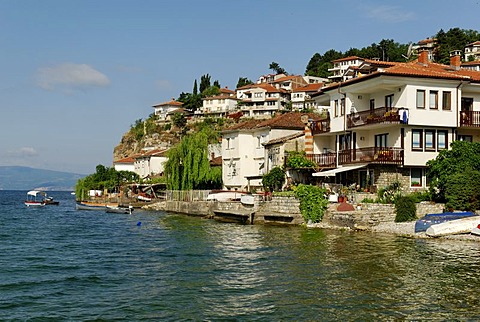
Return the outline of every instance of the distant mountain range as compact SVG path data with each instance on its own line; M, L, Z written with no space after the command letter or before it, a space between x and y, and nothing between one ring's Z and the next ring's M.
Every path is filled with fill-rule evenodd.
M28 167L12 166L0 166L0 190L31 190L35 189L61 191L74 191L77 180L85 177L85 175L49 170L37 169Z

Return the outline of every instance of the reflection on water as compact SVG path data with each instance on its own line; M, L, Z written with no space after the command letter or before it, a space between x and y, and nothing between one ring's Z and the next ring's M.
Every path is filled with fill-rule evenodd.
M140 212L130 215L75 211L63 198L60 207L43 209L41 213L17 207L23 201L23 193L18 202L5 202L0 191L0 202L3 218L0 224L0 320L19 319L60 320L177 321L181 320L210 321L225 320L248 321L437 320L480 320L480 306L475 285L480 277L480 243L442 240L415 239L363 232L336 231L290 227L227 224L180 215Z

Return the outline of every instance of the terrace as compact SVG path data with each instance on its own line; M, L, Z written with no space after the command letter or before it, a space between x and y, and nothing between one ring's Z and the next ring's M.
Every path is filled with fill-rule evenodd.
M477 128L480 127L480 112L478 111L461 111L460 114L460 127L473 127Z
M382 107L371 110L359 112L347 115L347 127L350 128L358 127L373 124L387 123L390 124L399 124L408 122L407 118L403 117L400 112L401 108L386 107Z

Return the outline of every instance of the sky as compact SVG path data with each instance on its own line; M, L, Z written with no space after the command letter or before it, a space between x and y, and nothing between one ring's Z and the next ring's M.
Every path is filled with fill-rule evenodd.
M0 166L22 166L83 174L93 174L97 165L113 166L113 150L120 142L122 137L138 119L146 119L154 110L152 106L176 98L183 92L192 92L194 81L207 73L222 86L234 89L240 76L256 81L261 75L270 74L269 63L276 62L290 74L303 74L310 59L316 52L322 54L331 49L344 52L350 48L362 48L388 38L404 45L434 36L441 29L447 31L452 28L480 30L479 20L480 0L355 1L351 0L211 0L174 0L0 0Z

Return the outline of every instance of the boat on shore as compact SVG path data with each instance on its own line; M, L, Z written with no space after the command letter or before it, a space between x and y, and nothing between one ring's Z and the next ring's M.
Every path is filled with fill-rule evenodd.
M448 221L442 223L431 225L426 231L426 235L432 237L437 237L449 235L471 233L474 228L480 224L480 216L472 216L474 217L469 217Z
M34 190L27 192L27 198L24 202L24 204L28 207L41 207L45 206L45 199L46 193L42 191Z
M428 214L421 218L416 221L415 226L415 233L426 232L428 228L434 225L454 220L471 217L479 215L473 212L446 212L444 213L436 213Z
M105 203L91 202L81 201L77 201L76 204L76 209L79 210L100 210L104 211L108 206L114 207L119 205L117 204Z
M135 209L131 206L109 206L107 205L105 209L106 212L109 213L113 213L128 214L132 214L134 210Z
M209 201L229 202L230 201L240 201L242 197L242 196L246 195L246 192L231 191L227 190L226 191L218 190L214 190L207 196L206 200Z

